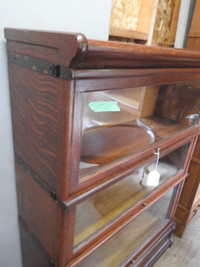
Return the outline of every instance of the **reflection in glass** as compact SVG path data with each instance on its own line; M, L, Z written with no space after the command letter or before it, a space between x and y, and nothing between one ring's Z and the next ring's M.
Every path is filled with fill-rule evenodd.
M195 83L191 84L178 84L132 88L93 92L84 93L84 108L82 132L82 140L80 160L80 176L85 175L102 167L133 153L161 140L165 139L198 123L200 104L200 83Z
M137 201L151 192L157 187L155 186L146 186L145 180L149 173L155 169L156 162L154 162L145 165L127 177L113 185L101 192L100 192L81 203L77 205L76 210L75 228L74 241L74 246L76 246L83 241L124 212L126 210L135 204ZM177 173L183 166L184 161L186 153L188 148L188 144L187 144L172 152L160 159L158 165L157 169L160 174L160 180L158 186L164 182Z
M81 263L77 266L82 267L99 267L103 266L105 267L116 266L120 266L126 258L142 244L165 220L167 216L169 207L173 192L173 190L168 191L162 198L155 203L148 209L146 210L130 223L106 242Z

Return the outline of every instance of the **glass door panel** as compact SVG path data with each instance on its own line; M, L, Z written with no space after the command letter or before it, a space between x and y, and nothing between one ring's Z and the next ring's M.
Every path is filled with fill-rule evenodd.
M143 87L92 92L84 93L84 106L82 130L82 139L80 160L79 173L81 177L131 154L147 147L157 142L165 139L198 123L200 104L200 83L194 83L192 84L176 84L168 85Z
M155 203L148 209L146 210L135 219L116 234L112 237L105 243L81 263L77 266L82 267L101 267L120 266L126 258L140 246L147 238L151 236L154 231L163 223L168 215L168 211L170 206L170 202L172 198L173 190L171 190Z
M156 166L156 161L145 165L127 177L101 192L100 192L77 205L76 210L74 244L76 246L116 218L126 210L132 206L139 200L153 191L158 186L177 173L182 168L189 144L183 146L172 152L160 159L157 168ZM155 170L156 168L160 175L159 183L155 186L148 185L147 181L150 173Z

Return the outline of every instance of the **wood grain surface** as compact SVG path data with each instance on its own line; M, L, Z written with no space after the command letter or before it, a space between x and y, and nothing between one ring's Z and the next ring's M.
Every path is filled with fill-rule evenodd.
M76 266L85 258L94 252L99 258L98 249L105 248L104 258L111 259L113 254L105 254L110 248L116 256L114 260L117 264L125 259L131 264L130 258L135 256L131 252L147 238L145 242L137 252L136 259L143 266L148 263L153 263L171 243L170 236L172 232L172 221L182 185L187 176L187 170L195 138L199 133L199 124L189 128L181 119L185 113L186 105L181 106L182 112L175 123L169 125L162 117L157 120L155 114L142 118L143 122L151 124L157 132L157 139L164 138L159 143L154 143L148 147L144 147L133 155L121 158L123 150L133 150L137 143L142 144L142 135L134 144L131 135L125 131L120 131L123 146L113 152L112 138L109 134L105 135L106 147L99 147L94 152L103 156L107 148L107 162L110 157L110 151L121 160L113 163L83 177L79 178L79 166L81 147L83 107L83 98L84 92L159 85L167 84L175 82L188 82L192 80L200 80L200 53L196 52L148 47L112 42L105 42L88 40L84 35L24 30L6 29L5 36L8 42L8 53L16 52L24 56L31 56L44 63L44 59L62 67L66 67L72 75L64 80L56 72L56 78L50 75L55 73L40 73L32 66L32 70L9 62L9 76L13 125L14 147L17 161L16 170L18 194L19 216L26 226L29 233L37 240L36 247L32 244L26 234L22 233L23 247L28 249L24 249L24 259L30 258L31 266L36 266L41 263L48 266L49 260L40 255L39 250L55 262L55 266L64 267L67 263L69 267ZM155 160L155 151L160 148L162 157L190 142L183 167L169 179L149 193L145 191L142 198L138 194L138 200L130 207L122 207L122 212L112 220L105 226L101 228L73 249L73 243L75 223L75 207L85 201L120 181L132 173L138 168ZM173 198L168 211L169 199L157 207L158 200L175 187ZM104 214L103 206L108 204L100 199L95 204L96 212ZM167 102L163 114L167 114L170 106ZM148 239L147 237L159 226L159 230ZM179 163L176 156L173 162L177 167ZM136 218L143 218L138 224ZM156 206L152 213L147 212ZM114 210L112 201L110 210ZM87 143L93 139L89 136ZM130 139L126 141L126 133ZM94 148L90 147L91 155ZM95 260L92 267L97 265ZM100 134L99 139L105 134ZM125 235L119 235L124 231Z
M58 88L63 88L63 81L48 76L48 79L44 79L44 75L10 63L9 68L10 77L14 77L10 82L11 100L12 112L13 126L15 153L39 175L44 181L55 189L56 187L56 180L59 174L60 143L64 137L58 135L58 133L64 131L62 128L63 123L60 119L66 110L59 109L65 96L64 92Z

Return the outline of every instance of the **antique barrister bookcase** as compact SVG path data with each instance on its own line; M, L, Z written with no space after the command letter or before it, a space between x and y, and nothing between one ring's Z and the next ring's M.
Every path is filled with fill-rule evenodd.
M9 29L5 29L7 44L10 92L12 113L19 217L23 260L24 266L146 266L151 266L156 260L171 244L171 234L173 230L173 218L184 181L187 176L188 167L199 130L200 82L200 53L119 43L87 40L84 35Z

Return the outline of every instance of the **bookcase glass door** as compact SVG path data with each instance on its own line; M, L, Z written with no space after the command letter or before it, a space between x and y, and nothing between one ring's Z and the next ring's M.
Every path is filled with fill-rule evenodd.
M153 161L141 167L125 178L106 189L85 200L76 206L75 226L74 241L74 248L78 245L89 238L98 231L110 223L120 215L135 204L141 199L149 194L156 188L182 170L189 144L189 143L162 157L157 164ZM160 178L157 185L148 184L148 180L149 174L156 170L160 173Z
M197 124L199 119L200 101L200 82L193 83L177 84L170 84L158 86L152 86L132 88L117 89L113 90L89 92L84 93L82 133L79 172L80 178L97 170L158 142L187 129Z
M153 234L153 232L157 230L161 224L165 222L165 221L168 216L169 211L173 193L173 189L172 189L150 207L142 213L130 223L112 237L93 253L81 263L77 266L82 267L92 267L94 266L99 267L103 266L105 267L116 266L116 267L123 263L128 256L141 246L144 241Z

